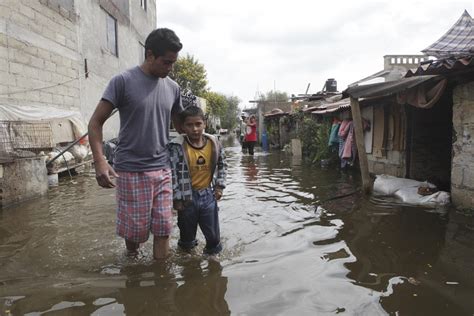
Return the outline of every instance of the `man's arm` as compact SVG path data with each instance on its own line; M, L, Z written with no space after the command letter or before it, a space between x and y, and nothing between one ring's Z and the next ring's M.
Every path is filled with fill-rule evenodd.
M179 113L172 112L171 118L173 123L173 125L177 132L180 134L184 133L184 131L182 129L181 122L180 120Z
M109 165L104 157L103 150L103 125L113 111L113 106L109 101L101 100L98 104L88 124L88 130L89 140L93 156L97 182L101 187L108 188L112 188L116 186L111 180L110 176L118 177L113 168Z

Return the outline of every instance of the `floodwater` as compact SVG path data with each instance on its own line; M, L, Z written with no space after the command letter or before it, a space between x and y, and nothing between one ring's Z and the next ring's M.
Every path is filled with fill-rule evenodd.
M0 211L0 315L229 315L474 315L474 220L454 211L444 212L398 206L391 203L365 199L356 191L360 184L357 174L310 166L280 152L258 153L253 157L242 155L238 145L231 137L225 141L228 160L228 187L220 204L221 233L225 249L218 262L210 261L198 254L188 255L175 250L167 262L156 262L152 259L151 238L143 247L137 260L125 258L123 241L115 236L114 190L99 189L92 174L60 179L60 187L52 188L46 197ZM176 249L177 228L170 243Z

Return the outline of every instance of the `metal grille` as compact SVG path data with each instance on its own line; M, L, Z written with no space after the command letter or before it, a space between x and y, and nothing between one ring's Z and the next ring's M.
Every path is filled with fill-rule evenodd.
M48 122L37 122L15 121L0 121L0 157L8 158L23 157L32 157L37 155L41 151L50 149L54 147L51 124Z

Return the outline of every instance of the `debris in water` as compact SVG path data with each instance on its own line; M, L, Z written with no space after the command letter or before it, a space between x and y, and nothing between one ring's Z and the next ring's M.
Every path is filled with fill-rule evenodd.
M408 280L409 283L413 285L420 285L421 283L421 282L417 280L413 277L409 277Z

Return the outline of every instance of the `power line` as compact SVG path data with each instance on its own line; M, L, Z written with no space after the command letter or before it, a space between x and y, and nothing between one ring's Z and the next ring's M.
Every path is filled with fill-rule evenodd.
M83 76L87 75L90 73L89 71L79 76L68 80L63 82L48 86L37 88L20 90L11 92L4 93L0 94L0 96L9 96L14 94L18 94L27 92L38 91L44 90L64 85L68 83L79 79Z

